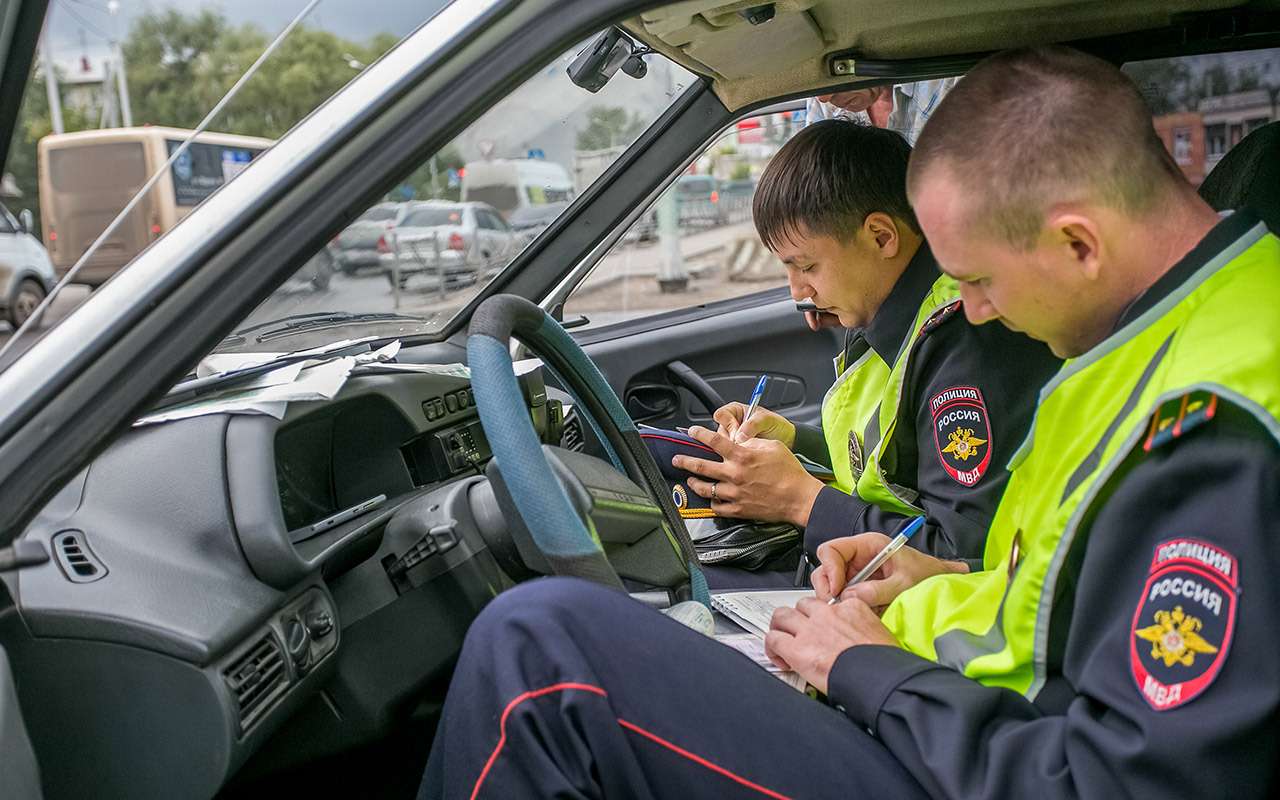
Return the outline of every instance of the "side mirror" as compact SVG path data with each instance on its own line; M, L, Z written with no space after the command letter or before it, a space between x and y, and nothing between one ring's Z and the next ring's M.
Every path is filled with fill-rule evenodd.
M30 209L23 208L19 215L19 223L24 233L31 233L34 228L34 216Z

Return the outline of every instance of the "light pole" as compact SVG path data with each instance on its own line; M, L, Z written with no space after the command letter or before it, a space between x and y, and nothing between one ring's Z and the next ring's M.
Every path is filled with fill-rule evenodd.
M64 130L60 93L52 60L52 55L48 40L48 23L47 18L41 34L40 49L53 132L57 134L62 134Z
M119 16L120 4L119 0L108 0L107 9L112 21L112 30L113 38L110 43L114 62L114 70L124 127L132 127L133 123L131 104L128 89L125 62L119 40Z

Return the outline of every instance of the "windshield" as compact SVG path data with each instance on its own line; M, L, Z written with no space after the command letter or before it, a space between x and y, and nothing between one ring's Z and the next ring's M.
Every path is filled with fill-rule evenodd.
M462 221L462 214L460 210L445 208L422 208L409 213L401 223L401 227L425 227L451 225L459 225Z
M510 212L516 210L519 206L519 189L514 186L486 186L469 188L468 198L477 201L486 203L503 212Z
M358 218L358 221L375 222L384 222L394 220L397 213L395 207L376 207L367 211Z
M297 274L256 309L240 327L257 326L302 314L366 315L357 320L338 321L324 335L333 340L382 333L384 327L398 334L437 332L579 196L681 93L694 76L656 54L646 55L647 75L638 80L620 72L594 95L572 82L565 69L585 43L571 48L513 91L442 149L410 171L382 198L321 250ZM224 343L221 350L275 350L320 344L319 322L312 318L306 341L258 341L266 327ZM387 313L400 315L392 319L367 317ZM384 219L382 227L365 224L372 219ZM419 325L406 324L405 316L418 318Z
M43 299L75 267L75 274L17 338L11 332L28 321L0 300L0 370L10 364L46 330L62 321L95 289L129 266L133 259L244 170L277 139L448 3L444 0L379 4L375 15L362 0L325 0L322 4L168 0L109 2L50 2L40 46L28 80L0 187L0 193L30 224L24 262L35 274L27 284ZM0 287L7 286L10 262L0 256ZM374 219L391 220L399 208L371 210ZM249 74L250 66L266 54L259 69ZM191 137L204 121L205 132Z

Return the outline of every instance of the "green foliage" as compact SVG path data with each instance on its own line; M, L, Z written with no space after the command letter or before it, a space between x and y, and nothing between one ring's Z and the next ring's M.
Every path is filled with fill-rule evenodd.
M134 123L194 128L266 48L270 37L254 25L232 26L220 12L207 8L189 12L168 9L135 21L122 45L127 71ZM214 122L209 130L278 138L357 75L344 53L368 65L397 43L397 37L386 33L375 36L368 44L352 43L331 33L303 26L296 28ZM37 67L26 91L7 166L25 197L15 206L37 209L36 143L52 130L45 86ZM97 119L90 120L63 104L64 129L68 132L96 127Z
M456 201L460 200L461 186L448 187L448 171L460 169L465 163L456 147L452 143L444 147L434 159L430 159L407 177L402 185L412 191L412 196L404 199L440 199Z
M576 133L576 149L584 151L601 150L631 143L642 132L646 125L645 120L637 114L629 114L624 107L611 107L593 106L587 110L587 125Z
M751 165L746 162L738 162L733 168L731 175L731 180L744 180L751 178Z

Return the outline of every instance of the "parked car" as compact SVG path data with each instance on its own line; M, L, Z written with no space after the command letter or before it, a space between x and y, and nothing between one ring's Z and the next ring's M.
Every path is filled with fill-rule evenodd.
M381 266L380 253L377 248L379 240L395 226L395 220L405 204L388 202L373 206L342 231L333 241L341 269L348 274L353 274L362 268L377 268Z
M702 225L708 226L721 225L727 221L720 203L720 185L715 177L707 175L686 175L680 177L676 184L676 195L678 204L680 225L684 227Z
M376 246L388 277L393 283L398 279L402 287L412 275L443 276L446 285L463 285L471 283L505 263L527 239L512 228L492 206L478 202L425 201L405 205L399 213L391 230L379 239Z
M26 321L44 299L56 281L54 269L48 254L37 238L30 233L33 223L31 211L23 210L17 219L4 206L0 204L0 311L15 329Z
M757 181L751 178L744 178L722 182L719 188L718 204L720 212L727 223L735 223L751 219L751 210Z

